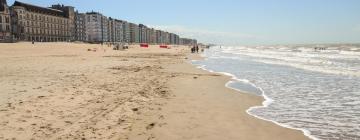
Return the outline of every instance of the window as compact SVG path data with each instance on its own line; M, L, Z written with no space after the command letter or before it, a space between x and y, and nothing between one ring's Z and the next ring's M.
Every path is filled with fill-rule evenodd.
M9 17L6 17L6 23L10 23L10 21Z

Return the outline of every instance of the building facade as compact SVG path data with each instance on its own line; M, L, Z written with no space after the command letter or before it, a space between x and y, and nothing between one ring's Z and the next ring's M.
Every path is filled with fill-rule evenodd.
M12 31L15 39L19 40L34 41L44 42L61 41L74 41L74 23L75 15L74 8L69 6L58 5L54 5L50 8L46 8L20 2L16 1L11 8L12 24Z
M88 12L85 17L86 17L85 25L86 27L86 33L88 42L97 43L109 42L108 33L109 25L109 21L107 17L102 15L102 14L95 12Z
M161 44L161 31L159 30L155 30L156 42L157 44Z
M193 39L185 38L180 38L179 40L179 44L182 45L196 45L197 44L197 40Z
M151 28L149 32L150 32L149 35L150 36L149 43L154 44L158 43L156 41L156 30L153 28Z
M123 24L125 24L120 20L115 20L115 42L124 42L124 31L123 26L124 28Z
M180 36L179 35L175 35L175 44L178 45L180 44Z
M65 37L66 35L66 39L62 41L74 41L75 39L75 8L71 6L66 6L58 4L56 5L52 5L51 8L54 9L58 10L63 12L64 16L67 21L63 20L60 19L60 24L64 24L62 25L60 25L60 29L59 31L60 33L63 32L63 36ZM62 31L63 29L65 31Z
M151 29L150 28L146 28L146 43L150 43L151 45Z
M175 40L176 36L174 33L169 33L169 40L170 44L175 44Z
M6 0L0 0L0 42L8 42L12 41L11 28L10 14L10 10L7 4Z
M131 37L130 27L130 23L125 21L121 21L123 26L123 42L126 43L130 43L131 38L130 35Z
M130 24L130 43L140 43L139 26L137 24L131 23Z
M108 37L108 42L114 42L115 40L115 19L112 19L111 16L108 20L108 27L107 25L108 29L107 35Z
M147 43L147 36L146 31L147 27L145 25L141 24L139 24L139 31L140 43Z
M123 42L124 38L123 31L123 22L119 20L115 19L109 18L109 42Z
M76 12L75 19L75 34L74 39L77 41L81 41L85 42L87 41L86 26L86 15L84 13L80 13Z
M170 33L168 32L164 32L162 38L163 36L163 43L166 44L170 44Z

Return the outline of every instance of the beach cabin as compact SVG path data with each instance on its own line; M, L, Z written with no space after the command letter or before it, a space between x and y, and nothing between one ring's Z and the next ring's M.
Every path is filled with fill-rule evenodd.
M141 43L143 44L140 44L140 47L144 48L148 48L149 46L149 45L145 43Z

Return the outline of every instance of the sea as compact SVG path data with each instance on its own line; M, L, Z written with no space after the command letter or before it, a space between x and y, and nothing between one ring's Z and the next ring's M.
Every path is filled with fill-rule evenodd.
M225 86L246 93L258 96L262 96L265 100L261 106L255 106L248 109L247 113L261 119L270 121L284 127L303 131L305 135L314 140L360 140L360 44L314 44L312 45L284 45L262 46L214 46L206 49L202 56L206 58L204 60L192 61L192 63L200 68L211 72L224 74L233 77Z

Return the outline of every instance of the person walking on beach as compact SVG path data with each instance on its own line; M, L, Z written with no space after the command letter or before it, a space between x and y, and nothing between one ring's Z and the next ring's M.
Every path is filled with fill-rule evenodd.
M197 53L199 53L199 49L198 45L196 45L196 49L195 47Z

